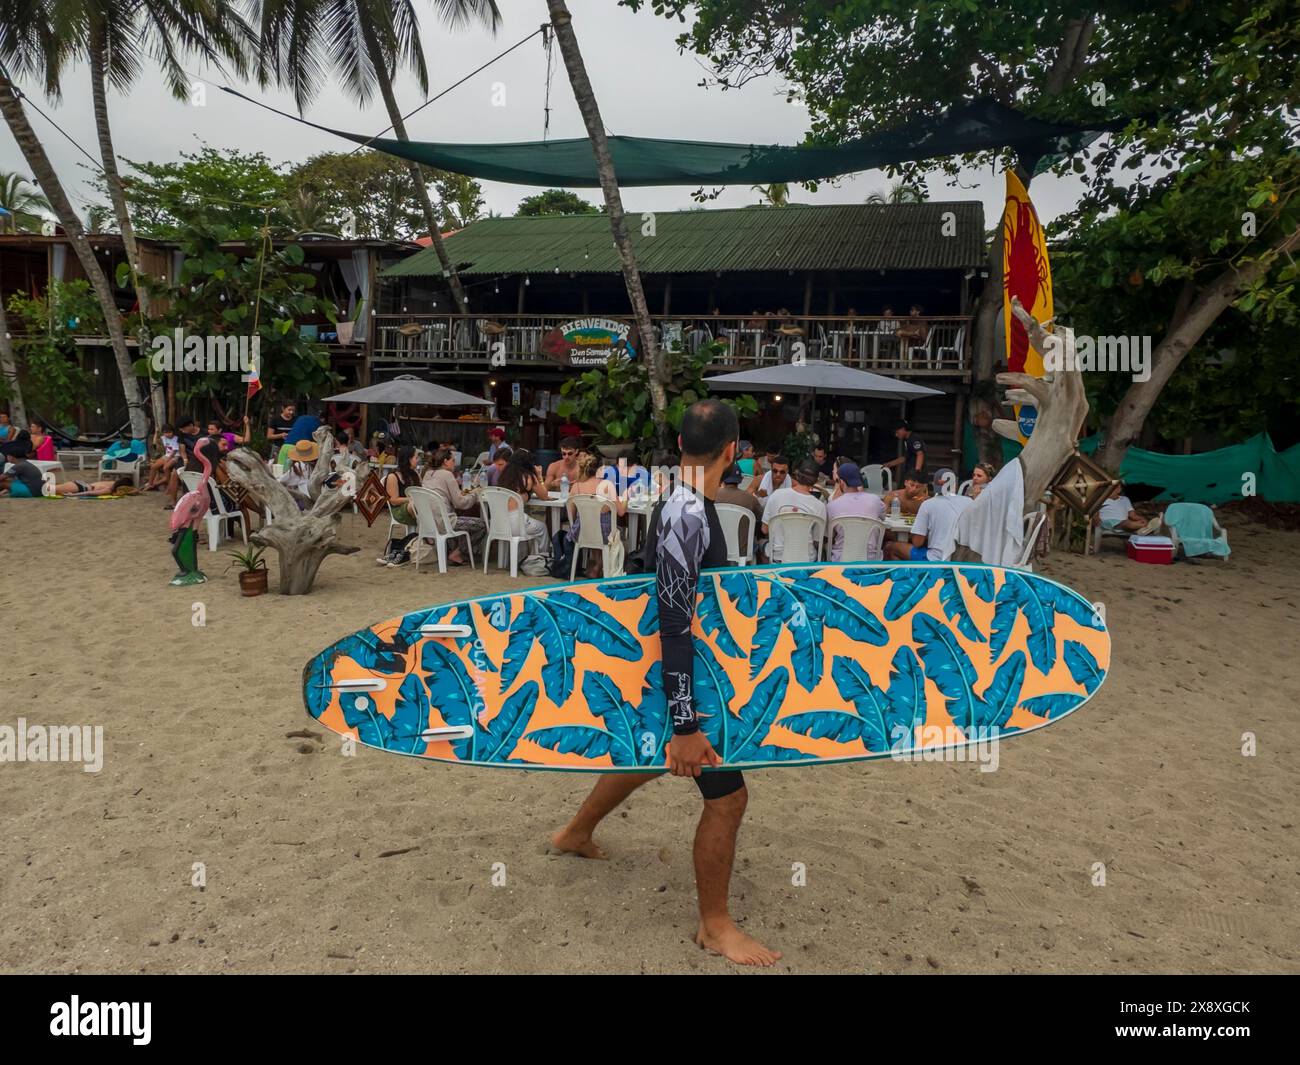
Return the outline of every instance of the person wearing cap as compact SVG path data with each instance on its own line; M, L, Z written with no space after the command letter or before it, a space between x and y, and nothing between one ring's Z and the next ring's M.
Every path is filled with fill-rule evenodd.
M775 515L783 511L795 510L810 514L824 522L827 516L827 505L811 493L818 480L818 470L812 459L805 459L795 468L788 484L777 488L768 496L764 508L762 533L769 538L769 554L772 562L782 562L783 544L779 529L770 529L770 522Z
M827 505L827 518L829 522L842 517L864 517L883 521L886 507L880 497L865 490L860 468L856 463L840 462L836 468L835 479L836 488L834 496ZM843 530L837 527L830 551L830 561L836 562L841 561L844 536Z
M489 445L488 449L489 462L494 462L498 449L506 445L506 432L504 428L500 427L493 427L488 434Z
M904 470L920 471L925 468L926 458L926 445L922 438L912 431L909 423L905 420L900 420L894 434L897 439L903 442L904 454L884 464L887 469L900 467Z
M951 555L942 545L953 543L952 534L961 514L975 502L968 497L955 494L949 487L955 483L955 473L947 468L936 471L932 479L935 495L923 502L918 510L911 531L910 542L892 541L885 546L886 558L917 562L945 561Z
M744 476L740 466L736 462L724 474L715 498L715 504L729 504L743 508L753 515L754 538L756 552L761 542L759 534L763 516L764 504L749 492L742 490L739 486ZM744 542L745 536L742 531L741 541Z

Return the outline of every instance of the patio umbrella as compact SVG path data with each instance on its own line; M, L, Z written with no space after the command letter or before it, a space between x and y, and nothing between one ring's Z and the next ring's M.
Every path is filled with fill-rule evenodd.
M710 391L770 391L812 395L814 400L818 393L893 399L906 401L945 394L940 390L822 360L807 360L800 364L789 363L721 375L704 379Z
M399 375L393 379L352 391L326 398L328 402L378 403L400 405L444 406L491 406L493 401L465 393L410 375Z

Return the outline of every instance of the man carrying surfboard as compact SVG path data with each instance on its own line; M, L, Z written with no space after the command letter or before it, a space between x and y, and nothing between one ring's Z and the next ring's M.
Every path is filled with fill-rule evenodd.
M663 681L673 732L668 751L672 775L693 777L705 802L694 841L694 858L700 918L695 942L740 964L771 966L782 956L741 931L730 917L727 904L737 834L747 803L747 791L741 771L704 768L720 766L720 759L701 729L694 702L694 641L691 633L700 570L727 566L725 539L713 502L722 478L735 459L739 428L734 410L717 399L706 399L693 404L683 416L679 438L683 476L652 513L643 558L655 566ZM569 824L551 837L558 850L590 858L606 857L592 837L596 826L637 788L663 774L659 773L603 775Z

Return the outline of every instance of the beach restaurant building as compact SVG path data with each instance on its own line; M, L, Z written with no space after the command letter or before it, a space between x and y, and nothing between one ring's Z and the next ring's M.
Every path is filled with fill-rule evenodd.
M971 370L971 314L987 273L986 236L980 202L954 201L890 205L804 205L628 214L628 226L660 344L691 349L714 339L727 345L708 372L724 372L790 361L798 354L923 383L945 393L903 406L898 400L818 396L817 432L840 453L875 462L897 454L893 429L904 412L940 461L957 460ZM412 255L381 273L376 303L369 379L411 372L496 401L498 420L512 425L512 437L530 448L554 448L561 420L556 413L561 385L590 366L565 339L603 327L637 347L632 314L606 214L482 219L445 238L446 249L466 289L469 314L458 315L433 248ZM778 441L796 427L801 397L759 394L760 415L742 429L760 445ZM417 435L456 440L467 452L481 445L489 423L463 417L416 429ZM927 328L924 343L903 343L895 334L916 304Z

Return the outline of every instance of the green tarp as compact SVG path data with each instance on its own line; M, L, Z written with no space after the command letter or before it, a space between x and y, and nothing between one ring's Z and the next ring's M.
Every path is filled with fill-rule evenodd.
M1247 474L1253 478L1253 495L1271 502L1300 502L1300 443L1283 452L1277 452L1269 435L1263 432L1241 443L1212 451L1186 455L1171 455L1130 447L1121 465L1120 475L1126 482L1145 484L1164 489L1155 499L1159 501L1181 501L1217 504L1243 498L1243 489L1250 487ZM975 456L978 450L973 428L968 424L964 440L965 456ZM1080 441L1079 449L1088 454L1094 453L1102 440L1099 433ZM1020 444L1003 439L1003 459L1008 461L1020 452ZM969 469L973 461L963 463Z
M620 186L705 185L792 183L822 179L908 161L1014 147L1024 161L1044 165L1079 148L1106 131L1124 127L1127 118L1083 127L1045 122L1024 115L993 100L982 99L951 110L934 119L921 120L832 147L737 144L615 136L607 138ZM434 143L378 138L337 130L288 115L226 87L224 91L299 122L389 154L451 172L480 179L546 187L600 187L591 146L587 138L493 144Z

